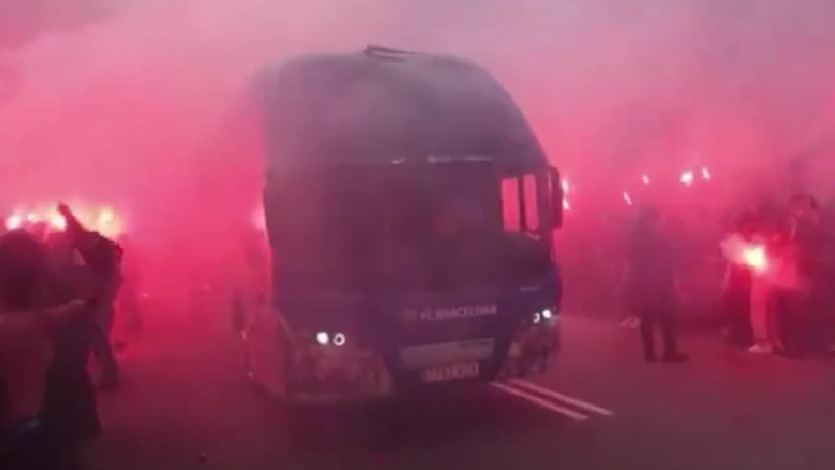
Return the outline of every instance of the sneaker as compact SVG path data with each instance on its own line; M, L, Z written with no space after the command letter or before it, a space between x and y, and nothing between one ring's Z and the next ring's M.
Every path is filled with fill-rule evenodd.
M774 349L770 344L762 343L758 343L751 346L747 351L752 354L774 354Z

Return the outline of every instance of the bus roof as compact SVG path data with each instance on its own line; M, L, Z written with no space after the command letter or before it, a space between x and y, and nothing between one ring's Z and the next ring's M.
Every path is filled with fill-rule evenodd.
M534 134L520 110L506 91L486 70L472 63L452 56L419 54L370 46L362 53L309 55L299 57L265 71L258 79L258 105L264 113L269 166L438 162L462 159L489 160L510 171L544 166L547 160Z

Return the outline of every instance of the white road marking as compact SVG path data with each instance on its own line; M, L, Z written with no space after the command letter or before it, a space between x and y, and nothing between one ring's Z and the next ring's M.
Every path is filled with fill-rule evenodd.
M576 421L584 421L588 419L588 416L582 414L566 408L556 405L522 390L500 383L493 383L492 386L510 395L527 401L537 406L552 412L566 416Z
M582 410L610 417L616 415L613 411L589 402L574 397L568 396L526 380L514 379L509 381L510 384L528 391L539 393L552 399L572 405Z

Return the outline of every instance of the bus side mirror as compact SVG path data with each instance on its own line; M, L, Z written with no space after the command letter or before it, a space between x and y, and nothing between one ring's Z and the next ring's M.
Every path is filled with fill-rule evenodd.
M550 186L551 190L550 194L551 198L551 208L553 215L553 228L556 229L561 228L563 224L564 200L564 193L561 178L558 170L554 167L550 167Z

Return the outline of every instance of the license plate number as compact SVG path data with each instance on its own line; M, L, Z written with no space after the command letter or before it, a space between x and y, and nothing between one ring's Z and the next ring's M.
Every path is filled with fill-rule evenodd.
M424 382L433 383L478 377L479 373L479 362L469 362L467 363L458 363L446 366L426 369L422 370L422 378Z

